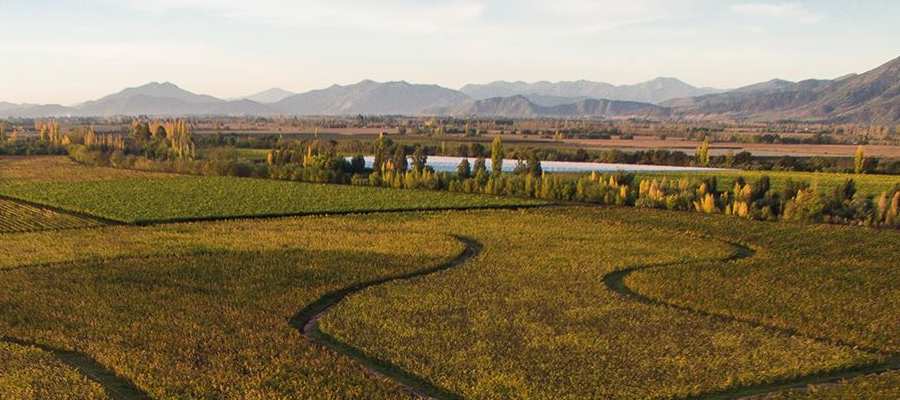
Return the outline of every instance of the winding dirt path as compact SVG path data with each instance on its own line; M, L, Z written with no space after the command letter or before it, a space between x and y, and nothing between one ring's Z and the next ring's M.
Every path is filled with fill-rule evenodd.
M763 323L755 320L716 313L685 306L646 296L627 286L624 279L636 272L662 268L685 264L685 261L659 264L639 265L612 272L603 277L604 284L610 290L627 299L649 305L664 307L725 322L737 322L768 331L773 334L803 338L831 346L846 347L885 357L885 361L878 363L822 372L765 383L750 385L697 395L687 399L694 400L750 399L764 395L794 389L805 389L810 385L840 382L842 380L895 370L900 370L900 355L876 348L861 346L838 339L809 335L793 329ZM687 265L705 262L714 262L729 263L755 256L755 250L741 244L719 240L733 247L733 253L726 258L687 261ZM712 241L718 239L705 238Z
M453 235L454 238L464 244L465 250L454 259L438 266L406 274L383 278L361 283L326 294L301 310L290 319L290 324L309 340L360 362L368 373L395 381L407 392L416 397L427 399L462 399L462 397L439 387L393 364L370 356L346 343L342 342L319 329L318 322L325 314L348 296L362 291L370 287L390 282L407 280L436 273L460 266L481 253L482 245L474 239Z

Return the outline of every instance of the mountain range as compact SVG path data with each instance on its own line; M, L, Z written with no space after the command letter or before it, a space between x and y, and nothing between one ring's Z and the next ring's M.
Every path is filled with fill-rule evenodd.
M796 82L776 79L727 91L695 87L673 78L660 78L640 84L619 86L589 81L524 83L520 82L497 82L481 85L466 85L459 91L435 85L414 84L403 81L381 83L369 80L349 85L338 85L298 94L276 88L242 98L226 100L185 90L171 83L151 83L72 106L0 103L0 117L44 118L48 117L138 115L166 116L205 115L248 116L296 115L386 115L493 116L509 118L615 118L698 119L805 120L862 123L900 124L900 57L870 71L829 80L813 79Z
M638 102L657 104L672 99L698 96L723 92L723 90L708 88L697 88L675 78L661 78L633 85L624 85L618 86L607 83L582 80L577 81L549 82L544 81L535 83L499 81L482 85L467 85L461 88L462 92L477 100L498 97L506 97L518 95L531 96L549 96L559 98L588 98Z

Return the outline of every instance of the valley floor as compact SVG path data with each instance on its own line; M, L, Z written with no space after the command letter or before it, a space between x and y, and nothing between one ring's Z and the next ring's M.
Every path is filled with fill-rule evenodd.
M637 209L558 206L516 199L410 191L402 193L346 186L343 202L329 202L328 189L276 181L291 186L258 189L252 181L141 175L123 176L103 168L87 168L74 177L57 170L43 175L13 168L0 173L0 192L28 198L0 218L0 398L31 399L277 399L281 398L602 399L720 399L731 398L816 399L896 399L900 383L900 265L900 232L855 227L756 222L722 216ZM107 182L150 182L168 195L129 197ZM258 200L246 195L233 204L222 203L245 190L269 193ZM94 197L73 200L64 188L79 188ZM293 213L313 215L248 219ZM204 203L203 192L220 198Z

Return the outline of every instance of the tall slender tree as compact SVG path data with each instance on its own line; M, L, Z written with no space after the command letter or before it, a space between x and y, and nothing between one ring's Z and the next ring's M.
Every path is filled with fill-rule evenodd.
M503 160L504 156L505 156L501 138L498 134L494 139L491 146L491 152L492 170L493 174L499 176L502 172Z
M697 149L697 153L696 155L697 159L697 163L701 166L705 167L709 166L710 157L709 154L709 150L710 146L708 138L704 138L704 140L701 144Z
M854 163L855 171L856 174L860 174L864 173L866 159L864 149L862 145L861 145L856 148Z

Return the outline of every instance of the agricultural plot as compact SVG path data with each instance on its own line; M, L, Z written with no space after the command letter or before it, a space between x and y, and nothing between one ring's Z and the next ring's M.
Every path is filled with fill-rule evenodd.
M900 233L893 230L877 230L835 226L809 226L786 224L769 224L666 212L628 213L621 210L608 210L610 216L655 228L686 229L715 237L744 243L757 250L754 257L726 264L710 262L639 271L626 278L626 285L652 298L688 307L794 329L808 335L826 337L862 347L900 354L900 275L900 262L896 259L900 246Z
M55 157L0 161L0 194L129 223L374 211L402 211L385 214L171 223L148 226L111 225L90 230L24 229L90 226L93 222L11 202L16 218L0 221L0 398L103 399L113 385L150 398L264 399L275 398L406 398L417 392L437 393L436 398L623 399L724 398L773 392L772 399L897 399L900 341L900 266L895 259L900 233L888 230L753 222L724 216L621 208L563 207L510 210L445 211L449 209L515 208L543 203L513 198L233 178L190 177L86 167ZM91 373L60 362L59 353L96 363ZM784 391L792 382L841 382ZM879 372L860 376L858 370Z
M55 207L126 223L144 223L239 217L267 217L292 215L410 210L425 210L516 207L540 205L545 203L536 200L432 191L402 191L379 188L305 183L228 177L197 177L187 176L162 178L152 176L121 179L90 179L79 181L29 181L9 180L0 183L0 194L38 204ZM101 175L106 173L105 168L97 168ZM88 177L92 171L84 171Z
M24 232L44 230L67 229L100 226L100 222L89 218L66 214L43 208L20 203L0 198L0 233Z
M102 388L96 383L90 381L72 368L65 365L50 355L36 348L0 342L0 398L5 399L37 400L48 399L77 400L95 400L108 399Z
M680 264L701 260L729 264L728 259L746 256L741 248L679 229L662 229L639 221L663 218L667 215L630 210L614 210L630 216L587 208L519 213L495 213L472 219L457 216L406 221L409 230L429 231L435 226L476 239L484 245L482 254L459 268L438 275L375 287L344 302L320 321L322 331L374 358L386 360L463 398L516 398L547 399L606 398L610 399L679 398L723 392L886 360L885 356L752 324L635 301L608 287L603 277L637 266Z
M437 265L457 255L463 248L455 239L439 234L408 233L389 225L387 218L369 221L358 217L311 218L263 223L246 222L191 224L155 228L117 227L90 231L90 236L70 235L71 244L114 256L118 250L97 243L112 243L122 235L133 236L136 243L153 241L176 252L185 236L195 237L194 243L183 244L182 255L125 257L22 266L2 272L0 290L0 336L17 338L86 355L152 398L268 399L275 398L402 398L407 396L390 380L370 376L354 361L306 340L287 322L293 315L328 292L362 282ZM38 258L53 259L56 247L18 248L24 241L0 240L1 254L36 250L45 253ZM217 248L210 254L190 254L199 244ZM247 251L257 241L268 244ZM8 384L14 389L23 386L12 381Z
M120 169L88 166L76 163L68 157L62 156L31 156L27 157L8 156L0 158L0 186L13 182L72 182L121 179L138 177L147 178L163 178L178 176L172 174L136 171Z

